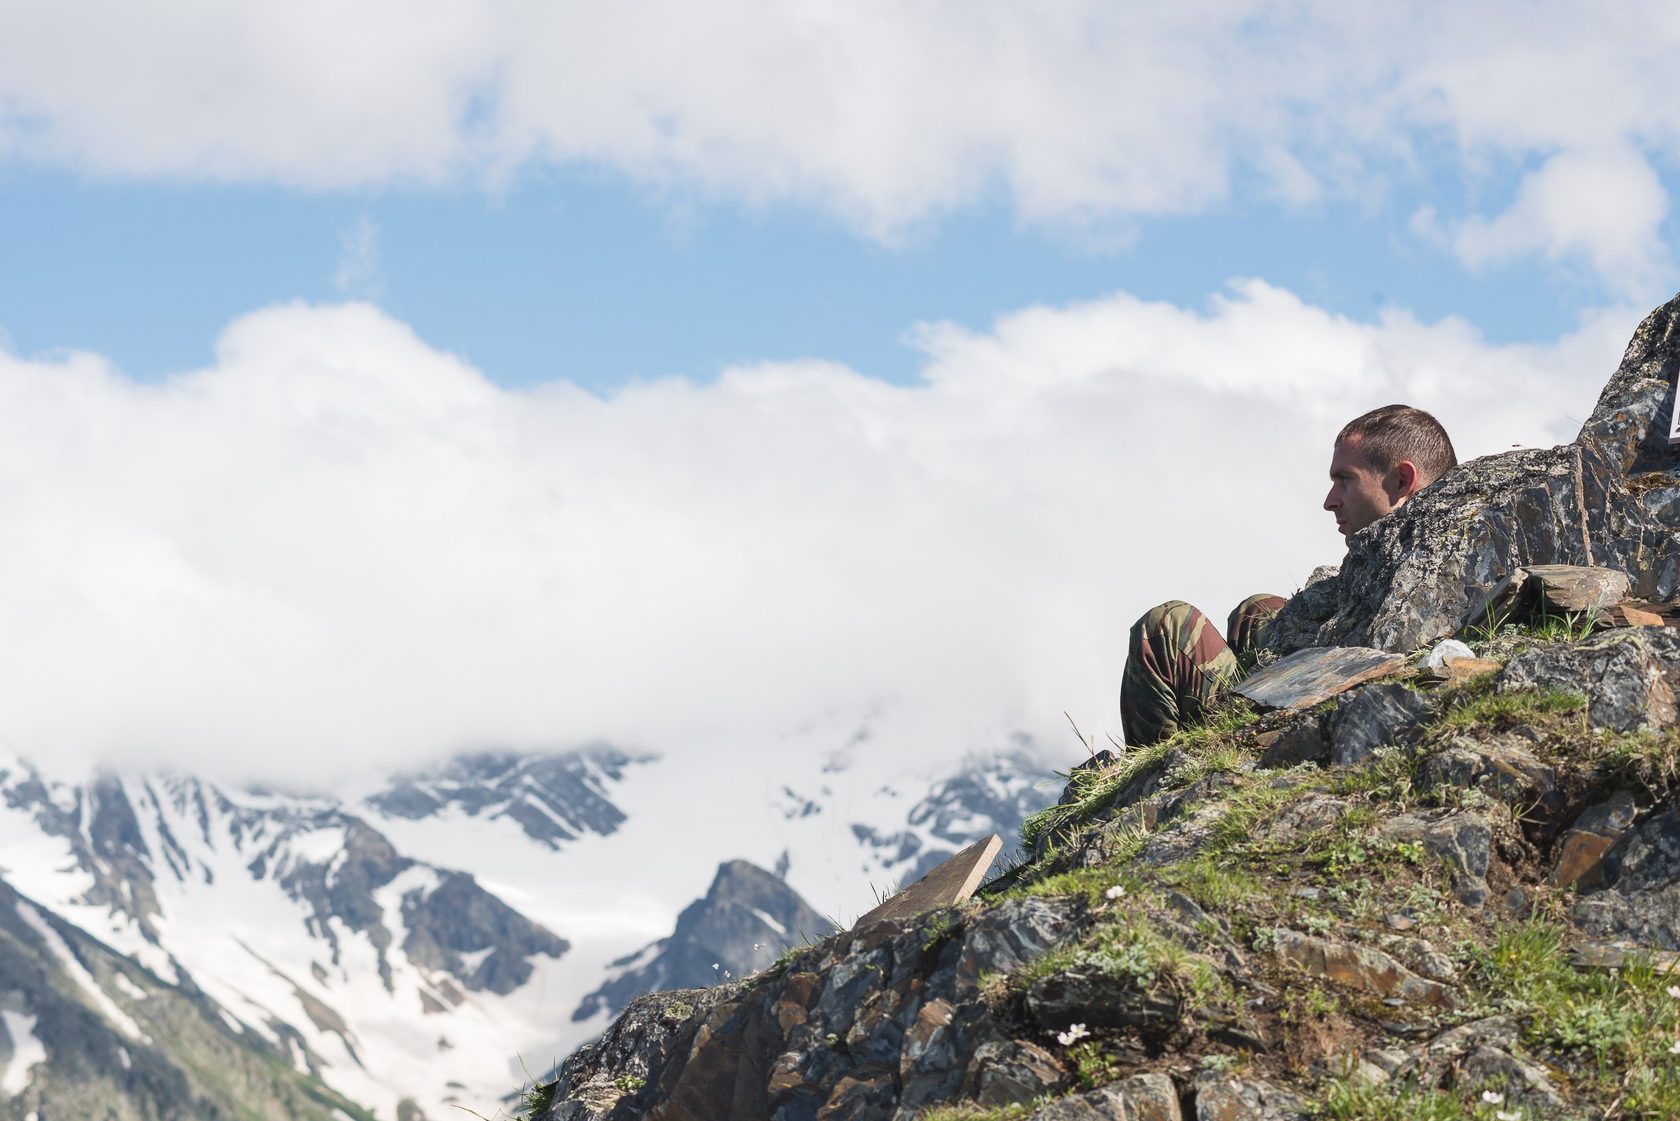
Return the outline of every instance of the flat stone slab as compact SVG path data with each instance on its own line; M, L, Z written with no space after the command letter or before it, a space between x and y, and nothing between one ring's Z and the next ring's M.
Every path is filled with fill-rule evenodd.
M1251 674L1236 687L1235 692L1263 707L1292 710L1306 709L1364 682L1390 675L1405 667L1405 656L1365 647L1309 647L1295 652Z
M970 898L980 885L1002 847L1002 837L995 834L970 846L936 867L920 879L858 919L853 929L888 920L908 920L935 909L960 903Z
M1611 568L1571 565L1533 565L1524 569L1527 579L1523 584L1534 583L1540 600L1549 610L1579 614L1599 612L1623 600L1630 591L1631 581L1625 573Z
M1648 960L1657 974L1680 974L1680 953L1622 945L1602 943L1584 943L1573 948L1570 953L1570 962L1578 970L1604 969L1617 971L1636 959Z

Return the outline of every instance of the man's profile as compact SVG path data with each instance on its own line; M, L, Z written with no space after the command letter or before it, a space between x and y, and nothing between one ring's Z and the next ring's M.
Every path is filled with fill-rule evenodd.
M1148 611L1132 626L1120 700L1125 742L1135 747L1154 743L1200 721L1217 698L1242 677L1266 621L1288 602L1282 597L1262 594L1248 597L1230 614L1224 637L1194 605L1172 600ZM1404 504L1413 495L1436 481L1458 462L1449 437L1432 415L1419 409L1396 403L1369 412L1347 423L1335 438L1330 468L1331 486L1322 506L1335 516L1339 532L1346 536L1359 532Z

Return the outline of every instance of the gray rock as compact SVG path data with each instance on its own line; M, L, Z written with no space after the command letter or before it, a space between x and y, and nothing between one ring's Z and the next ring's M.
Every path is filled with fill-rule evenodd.
M1274 840L1289 840L1333 826L1346 816L1349 807L1343 799L1328 794L1314 793L1306 796L1282 809L1266 829L1268 838Z
M1680 685L1680 633L1665 627L1614 629L1578 644L1550 646L1528 650L1514 656L1500 674L1496 686L1499 692L1545 689L1584 694L1588 699L1588 720L1592 725L1620 732L1666 728L1677 720L1676 692Z
M1204 1075L1195 1082L1196 1121L1298 1121L1309 1116L1308 1104L1297 1096L1262 1080L1215 1075Z
M1567 565L1533 565L1521 571L1523 591L1548 612L1570 614L1597 613L1623 600L1630 590L1631 581L1625 573L1610 568Z
M1033 982L1028 988L1025 1001L1027 1012L1038 1024L1048 1030L1062 1030L1075 1023L1084 1023L1092 1027L1131 1028L1154 1034L1166 1034L1177 1025L1181 1005L1171 993L1164 991L1158 993L1129 976L1120 976L1092 967L1079 967L1074 969L1052 973Z
M1582 811L1574 823L1558 842L1550 882L1555 886L1565 887L1574 886L1584 892L1604 884L1604 854L1634 826L1637 816L1637 806L1631 794L1624 792L1606 802L1593 805Z
M1156 1072L1137 1075L1084 1094L1070 1096L1048 1105L1032 1114L1029 1121L1183 1121L1175 1085L1167 1075Z
M1491 596L1518 568L1536 563L1615 567L1631 576L1633 595L1656 602L1672 599L1680 588L1680 534L1656 513L1674 507L1680 494L1680 451L1667 447L1666 434L1675 370L1680 367L1679 297L1653 312L1640 326L1575 443L1552 449L1515 451L1462 464L1393 513L1351 536L1339 574L1298 592L1267 628L1263 641L1279 654L1309 646L1362 645L1398 652L1433 643L1480 619Z
M1451 871L1453 892L1460 902L1471 908L1481 908L1489 893L1486 877L1491 856L1492 830L1484 819L1471 812L1430 811L1403 815L1386 821L1378 827L1377 834L1385 840L1402 843L1420 843L1427 853L1442 860Z
M1425 695L1397 684L1373 684L1351 691L1341 698L1329 718L1332 763L1341 766L1356 765L1366 761L1384 746L1408 746L1416 742L1433 711L1433 704Z
M1457 980L1457 970L1451 960L1432 943L1424 939L1390 934L1378 936L1377 943L1384 950L1396 956L1421 975L1435 981L1448 984Z
M1042 1095L1059 1089L1066 1081L1067 1073L1059 1061L1045 1049L1026 1041L1010 1040L984 1043L976 1051L968 1066L967 1082L973 1089L973 1097L983 1106L1005 1106L1030 1102Z
M1603 873L1607 886L1580 898L1572 912L1573 921L1590 933L1610 939L1625 939L1663 950L1680 950L1680 810L1656 813L1608 849L1603 858Z
M1323 719L1319 713L1309 713L1289 724L1265 747L1259 759L1259 765L1264 768L1286 768L1305 762L1323 762L1330 758L1330 743Z
M1562 1109L1566 1103L1552 1083L1544 1068L1513 1055L1506 1049L1484 1045L1474 1049L1465 1057L1459 1069L1459 1082L1470 1090L1492 1089L1505 1094L1508 1106L1519 1106L1531 1110L1553 1111Z
M1072 899L1039 897L1013 900L994 907L982 915L965 930L956 966L956 975L969 984L977 984L982 974L1011 972L1034 961L1072 935L1083 923L1082 907Z
M1418 976L1386 953L1367 947L1329 940L1280 928L1273 933L1273 952L1278 959L1310 974L1364 992L1442 1007L1454 1007L1457 1002L1453 991L1445 985Z
M1507 1052L1516 1045L1517 1022L1510 1016L1498 1016L1470 1022L1440 1033L1423 1045L1402 1051L1392 1050L1372 1053L1371 1057L1380 1062L1392 1077L1415 1080L1421 1086L1438 1087L1446 1083L1468 1055L1481 1048L1493 1048Z
M1528 811L1541 811L1541 817L1561 806L1554 769L1542 763L1513 736L1487 740L1463 739L1427 759L1422 769L1422 780L1427 787L1477 788Z

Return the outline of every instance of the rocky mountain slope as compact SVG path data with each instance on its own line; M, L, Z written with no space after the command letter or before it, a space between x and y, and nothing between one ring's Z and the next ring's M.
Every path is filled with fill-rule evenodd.
M193 987L172 984L117 953L0 883L0 1093L6 1097L3 1116L21 1118L98 1117L121 1121L159 1121L176 1118L334 1121L369 1118L362 1109L290 1063L287 1049L251 1035Z
M1400 671L1310 708L1263 711L1235 696L1210 724L1148 749L1098 757L1073 773L1060 801L1027 821L1025 857L966 905L837 934L737 983L644 997L526 1099L528 1115L547 1121L732 1118L909 1120L1135 1118L1208 1121L1595 1118L1680 1118L1680 631L1613 624L1674 617L1659 610L1561 613L1504 596L1529 565L1561 563L1615 567L1645 599L1673 599L1680 546L1680 453L1666 443L1680 361L1680 298L1647 318L1575 445L1469 462L1391 517L1353 537L1341 573L1295 598L1270 637L1274 656L1307 646L1365 644L1402 655ZM1479 655L1434 671L1420 664L1429 643L1455 632Z
M779 878L747 862L737 860L723 863L705 896L686 907L678 917L672 934L616 961L602 985L582 999L572 1018L586 1021L604 1010L616 1016L633 998L650 992L707 986L764 969L789 947L806 945L833 931L834 924L821 916Z
M40 959L39 970L0 972L0 1117L62 1114L65 1103L132 1097L131 1117L318 1117L322 1101L355 1115L402 1121L453 1116L466 1106L488 1116L524 1069L541 1070L601 1030L624 1002L650 988L743 975L830 929L782 877L727 858L746 854L823 889L841 866L889 883L927 854L1019 819L1040 775L1017 749L988 759L970 773L881 788L837 759L815 756L806 775L790 770L778 792L739 788L745 805L724 816L780 825L766 837L720 835L670 851L671 792L694 789L668 777L669 760L599 748L555 757L481 753L333 796L250 790L180 774L50 775L18 759L0 759L0 890L22 893L18 911L64 933L56 940L22 934L19 953ZM134 1043L136 984L157 1013L181 1000L211 1025L210 1035L143 1029L150 1043ZM143 1071L175 1071L143 1092L108 1074L119 1052L95 1039L119 1040ZM239 1113L234 1089L268 1085L259 1111ZM224 1052L225 1079L202 1056ZM802 814L782 816L794 796Z

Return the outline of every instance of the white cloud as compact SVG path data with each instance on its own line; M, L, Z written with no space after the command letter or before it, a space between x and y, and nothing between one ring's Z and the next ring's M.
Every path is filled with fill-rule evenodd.
M430 4L181 0L168 10L84 0L29 0L0 7L0 154L105 174L273 181L317 187L465 179L494 182L533 165L604 166L641 183L734 199L815 203L884 238L1003 187L1025 220L1084 228L1094 221L1199 211L1224 201L1241 173L1252 170L1268 193L1293 204L1379 195L1391 179L1454 153L1469 179L1514 162L1616 151L1673 160L1680 135L1680 102L1670 95L1680 20L1663 0L1597 6L1520 2L1359 5L1244 0L1153 6L1082 0L1045 7L995 0L778 4L757 0L643 0L559 5L520 0ZM1573 211L1554 219L1538 249L1597 232ZM1614 227L1619 246L1600 267L1625 263L1628 225Z
M1524 178L1512 206L1492 220L1473 218L1460 224L1452 240L1455 251L1470 267L1479 268L1534 253L1553 259L1583 259L1623 294L1635 298L1661 283L1669 266L1669 255L1659 233L1667 208L1667 195L1653 168L1639 153L1622 149L1595 153L1566 153L1555 156Z
M392 763L477 744L568 745L598 737L675 751L694 741L737 743L744 759L809 720L901 713L908 726L954 730L907 745L906 756L959 758L975 722L1060 736L1065 708L1087 729L1120 731L1113 701L1129 622L1156 599L1184 595L1219 613L1253 589L1289 590L1341 544L1319 506L1329 435L1351 414L1400 398L1435 408L1466 455L1572 437L1634 322L1629 313L1606 314L1548 346L1490 346L1462 321L1423 324L1396 310L1372 325L1349 321L1251 280L1193 311L1125 296L1010 315L985 332L942 323L919 329L925 380L901 387L819 360L734 368L709 385L660 380L598 398L566 384L506 391L369 305L275 307L243 317L223 333L211 368L138 385L90 354L35 361L0 353L0 678L0 744L44 759L161 758L212 770L322 779L359 763Z

